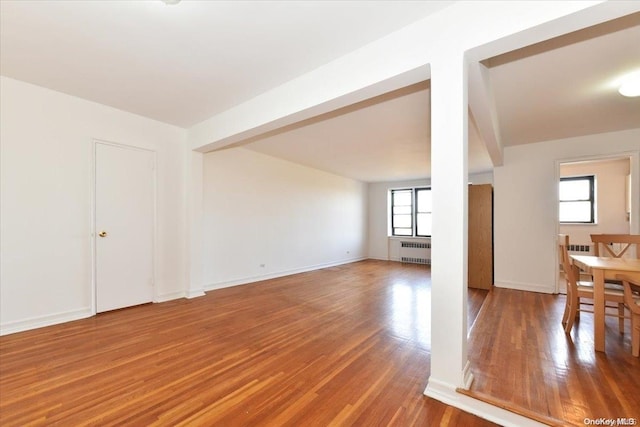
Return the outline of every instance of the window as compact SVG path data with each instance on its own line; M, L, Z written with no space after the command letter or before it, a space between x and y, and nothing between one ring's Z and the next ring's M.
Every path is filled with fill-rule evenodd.
M431 221L432 201L430 188L411 188L407 189L391 190L391 228L393 236L406 236L431 237Z
M592 174L588 176L570 177L561 178L559 186L559 219L561 223L595 223L595 193L594 188L595 178Z
M431 217L432 213L432 196L431 189L427 188L419 188L415 190L416 198L416 236L423 237L431 237L431 227L432 221Z
M413 236L413 192L410 188L405 190L392 190L392 213L391 217L392 221L392 234L400 236Z

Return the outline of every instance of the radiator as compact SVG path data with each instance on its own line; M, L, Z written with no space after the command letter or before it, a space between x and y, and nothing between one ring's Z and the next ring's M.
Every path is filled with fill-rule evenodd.
M593 244L569 244L568 251L569 255L594 255ZM560 272L565 272L561 262L560 264Z
M593 244L569 244L568 248L567 248L570 255L594 255Z
M400 258L401 262L421 264L431 265L431 260L430 256L431 250L431 242L420 242L400 241Z

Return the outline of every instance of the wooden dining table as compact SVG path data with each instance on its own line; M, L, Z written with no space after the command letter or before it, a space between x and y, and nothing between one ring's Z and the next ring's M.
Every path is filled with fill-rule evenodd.
M623 274L628 276L640 278L640 259L628 258L617 258L577 255L570 255L573 264L577 266L584 271L593 275L594 291L594 346L596 351L605 352L605 310L604 287L605 279L616 279L616 275Z

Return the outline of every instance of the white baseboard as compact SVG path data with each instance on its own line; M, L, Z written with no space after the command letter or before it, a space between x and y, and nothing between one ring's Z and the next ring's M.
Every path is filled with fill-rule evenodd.
M474 377L472 373L471 372L471 366L469 361L467 359L467 361L464 368L462 373L463 381L463 387L465 390L469 390L474 379Z
M204 289L198 289L196 290L188 290L184 296L188 299L190 299L203 296L205 295L205 293Z
M460 393L456 392L456 387L433 378L429 378L427 387L424 392L425 395L444 403L480 417L502 426L509 427L542 427L546 426L536 421L514 413L502 408L495 406Z
M526 283L506 281L496 281L494 284L495 287L502 288L518 290L533 292L551 294L555 294L555 286L541 285L543 284Z
M367 259L365 256L356 258L334 262L309 266L276 272L263 275L253 276L226 281L213 283L205 286L203 291L208 291L252 283L254 282L276 278L326 268L347 264L360 261Z
M0 336L54 325L91 317L95 315L89 306L87 308L35 317L28 319L0 324ZM154 303L159 303L186 297L184 291L170 293L159 295L155 298ZM199 290L188 294L187 298L205 295L203 290Z
M387 257L382 257L370 256L365 259L375 260L384 261L389 261L391 260Z
M172 300L183 298L185 297L185 292L183 291L176 291L178 292L174 292L160 295L156 296L155 300L153 301L156 303L160 303Z
M42 316L35 317L18 321L10 322L0 325L0 336L34 329L82 319L93 316L90 306L86 308Z

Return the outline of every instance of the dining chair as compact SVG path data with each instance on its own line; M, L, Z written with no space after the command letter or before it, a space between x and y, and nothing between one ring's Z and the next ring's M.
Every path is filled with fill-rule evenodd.
M635 257L640 259L640 235L622 234L591 234L591 239L594 244L594 255L617 258L622 258L635 244ZM610 284L622 285L621 281L609 278L605 280Z
M621 280L624 287L624 301L631 312L631 354L636 357L640 357L640 278L623 275L616 276Z
M622 281L624 289L624 295L625 303L629 308L631 312L632 355L636 357L640 357L640 278L634 278L624 275L619 275L616 277Z
M563 268L567 284L567 296L562 321L566 334L570 333L576 317L578 317L580 312L588 312L593 313L593 309L589 310L582 306L593 306L593 301L594 293L593 282L579 281L579 269L571 262L568 251L569 243L569 236L565 234L558 234L558 245L560 258ZM618 317L620 334L624 332L625 307L624 302L624 292L622 286L613 284L605 283L605 303L615 303L617 306L605 306L605 315ZM607 312L606 308L617 308L617 314Z
M640 259L640 235L624 234L591 234L591 239L594 244L594 256L608 256L616 258L620 258L631 248L635 245L635 256ZM614 244L620 247L613 247Z

